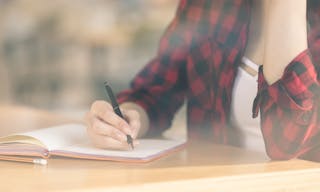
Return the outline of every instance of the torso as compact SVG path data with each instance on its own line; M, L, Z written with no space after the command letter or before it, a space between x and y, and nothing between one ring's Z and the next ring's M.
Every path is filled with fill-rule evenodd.
M232 95L230 121L233 126L233 132L230 132L236 140L235 145L248 149L263 152L265 152L263 137L260 128L260 117L252 118L252 107L253 101L256 96L257 92L257 83L258 75L253 76L246 71L239 67L236 78L234 83ZM243 58L242 60L244 64L250 67L257 73L258 69L258 65L254 64L252 61L247 58Z
M251 12L251 17L249 29L247 46L244 55L245 59L254 65L248 65L248 62L241 62L234 85L233 90L231 106L231 116L230 120L234 127L233 133L237 139L236 145L252 150L263 152L265 153L265 150L263 138L260 128L260 117L253 119L252 116L252 104L257 92L257 78L258 71L257 69L258 65L263 65L263 59L265 42L263 36L264 31L263 24L265 18L266 8L265 1L261 0L254 0Z

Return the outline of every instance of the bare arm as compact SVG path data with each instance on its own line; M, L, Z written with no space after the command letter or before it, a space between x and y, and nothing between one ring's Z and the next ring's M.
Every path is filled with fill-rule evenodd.
M269 0L267 17L265 42L264 67L264 75L269 85L280 79L286 66L301 52L307 48L307 32L306 9L306 0Z

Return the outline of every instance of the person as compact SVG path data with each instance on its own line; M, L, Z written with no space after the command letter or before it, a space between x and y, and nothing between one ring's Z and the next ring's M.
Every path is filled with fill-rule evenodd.
M231 144L247 147L250 143L248 135L253 135L253 139L262 144L263 149L271 159L283 160L298 158L320 161L319 83L320 61L319 55L320 47L320 32L319 13L320 3L316 0L283 0L279 1L259 0L180 0L175 16L162 37L157 55L134 78L129 89L123 91L117 96L126 120L121 119L114 113L110 104L104 101L95 101L87 115L88 135L98 148L127 149L126 133L134 138L159 134L169 127L176 112L186 99L187 105L187 118L188 136L194 139L209 139L214 143ZM256 73L254 65L260 65Z

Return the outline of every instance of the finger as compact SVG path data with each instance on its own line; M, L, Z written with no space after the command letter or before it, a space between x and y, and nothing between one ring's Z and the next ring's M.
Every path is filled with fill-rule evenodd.
M129 124L115 113L114 112L110 104L106 102L102 101L98 101L94 103L91 110L93 114L97 117L101 119L107 123L117 128L126 134L132 135L131 130Z
M113 109L110 103L107 102L102 100L98 100L96 101L92 104L91 109L90 111L94 113L94 112L102 109L106 109L113 110Z
M92 131L99 135L107 136L112 137L112 138L121 142L126 142L127 138L125 134L118 129L100 120L99 118L95 117L94 117L92 121L92 123L91 127Z
M114 139L110 137L99 135L97 135L91 132L88 133L88 134L92 140L92 142L96 147L105 149L122 150L129 150L130 148L130 146L125 142L119 142L119 141ZM134 145L137 145L137 142L134 142Z
M135 139L137 136L139 132L141 125L140 117L139 113L135 110L124 110L124 115L127 120L129 124L131 129L132 129L132 134L131 136Z
M88 127L87 125L88 132L93 132L94 134L111 137L116 140L120 141L121 142L127 142L127 136L122 132L108 124L96 117L91 115L88 115L90 120L89 123Z

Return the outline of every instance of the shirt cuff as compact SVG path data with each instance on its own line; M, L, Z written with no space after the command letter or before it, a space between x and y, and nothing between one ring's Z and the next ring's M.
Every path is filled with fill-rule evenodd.
M162 115L155 109L158 107L153 107L155 104L153 99L145 94L142 94L138 92L140 91L135 91L128 89L130 90L125 90L121 92L117 95L117 99L119 103L120 104L126 102L133 102L137 104L143 108L146 112L149 118L150 123L149 126L148 130L145 136L146 137L154 137L161 136L161 135L166 128L169 127L169 122L167 117L163 113Z

